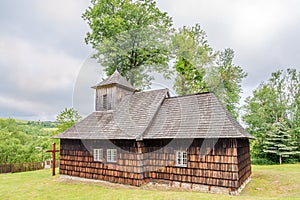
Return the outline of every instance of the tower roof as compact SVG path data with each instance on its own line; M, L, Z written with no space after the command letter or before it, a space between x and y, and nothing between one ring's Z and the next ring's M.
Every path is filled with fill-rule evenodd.
M125 78L121 76L119 72L116 70L113 74L106 79L100 82L91 88L97 89L95 88L99 87L106 86L114 84L119 85L117 86L125 87L125 88L133 91L136 90Z

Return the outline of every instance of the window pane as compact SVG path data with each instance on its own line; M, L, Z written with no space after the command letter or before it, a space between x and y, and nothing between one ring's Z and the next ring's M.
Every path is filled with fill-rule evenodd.
M183 154L183 159L182 163L183 165L187 165L187 152L182 152Z
M116 162L117 158L117 150L115 149L107 149L107 161L110 162Z
M94 161L102 161L103 157L103 150L101 149L94 149L94 155L93 153Z
M183 151L177 151L176 154L176 165L181 166L186 166L187 164L187 152Z

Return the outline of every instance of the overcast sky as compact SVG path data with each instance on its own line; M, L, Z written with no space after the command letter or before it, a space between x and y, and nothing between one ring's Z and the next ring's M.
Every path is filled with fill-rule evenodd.
M46 120L54 120L56 115L66 107L84 105L83 114L94 109L93 100L89 96L93 96L93 90L89 87L96 83L103 74L95 62L89 58L93 49L84 43L85 34L89 29L86 22L82 20L81 15L90 4L88 0L29 0L25 1L19 0L0 0L0 9L0 117L11 117L21 119ZM296 68L300 71L300 0L225 0L157 0L160 9L167 12L173 19L175 27L186 25L192 26L198 23L206 31L210 45L216 50L231 48L235 51L235 58L234 63L240 66L247 72L248 76L243 83L243 98L250 95L260 82L268 79L271 73L277 69Z

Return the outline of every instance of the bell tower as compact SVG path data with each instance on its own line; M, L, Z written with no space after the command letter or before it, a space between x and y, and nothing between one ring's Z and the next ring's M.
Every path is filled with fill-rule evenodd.
M128 94L132 94L136 89L123 77L120 74L117 70L112 74L112 75L103 81L92 87L92 88L96 89L95 106L95 110L97 111L101 111L114 110L118 105L124 96Z

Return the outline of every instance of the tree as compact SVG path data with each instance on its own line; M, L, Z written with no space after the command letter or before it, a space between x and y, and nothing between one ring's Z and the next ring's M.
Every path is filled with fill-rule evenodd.
M81 119L81 117L78 113L74 108L65 108L61 113L57 115L56 120L56 122L59 124L56 126L57 130L55 133L59 133L64 131L71 127L77 122Z
M233 63L234 53L233 49L226 49L219 53L219 57L217 61L217 67L216 69L217 73L216 77L220 77L218 78L208 77L212 79L219 80L218 85L212 84L210 90L215 92L218 97L222 103L226 106L227 109L236 119L239 115L239 107L238 107L240 99L240 95L242 91L241 83L243 79L247 77L247 75L241 67L236 65Z
M173 36L172 42L176 59L175 66L177 77L175 78L174 87L175 90L178 95L190 94L194 93L207 92L208 88L204 80L206 73L205 67L213 63L216 56L212 49L209 45L207 39L206 33L201 29L199 24L197 24L193 27L186 27L180 28L177 33Z
M93 57L97 59L100 64L105 67L107 75L111 75L116 69L134 86L138 88L147 88L150 84L150 82L154 77L149 73L155 71L161 73L167 78L171 75L171 71L168 67L168 63L170 59L171 53L169 49L169 33L172 32L172 19L164 12L162 12L158 9L154 0L91 0L92 6L87 9L82 16L87 22L91 29L87 34L85 40L87 44L91 44L96 51Z
M233 49L225 49L224 51L215 53L211 47L209 46L205 32L201 29L199 24L197 24L193 27L183 27L174 35L173 40L174 51L176 56L175 68L178 76L175 79L174 88L177 94L180 95L204 92L214 92L219 99L226 107L232 115L236 118L238 117L240 94L242 92L241 83L242 81L247 75L242 68L233 63L234 53Z
M284 119L289 125L289 133L293 141L298 142L298 150L300 149L299 142L299 132L298 128L299 120L299 116L300 72L298 72L294 69L287 69L285 72L280 70L271 74L271 78L266 82L261 83L259 87L253 92L253 96L247 98L244 108L245 112L243 119L246 122L248 131L258 139L251 141L253 157L273 159L264 150L269 143L266 143L268 136L275 130L273 125L279 123L280 119Z
M285 157L289 157L289 156L298 154L299 152L296 151L297 147L296 145L296 141L294 141L290 133L290 129L287 123L284 119L280 118L279 121L273 124L269 132L267 132L266 139L266 140L263 147L263 151L266 153L274 154L279 157L279 163L282 164L282 158Z
M48 134L42 133L44 131L40 124L36 122L34 123L30 123L21 121L17 121L13 119L0 119L0 163L15 163L34 162L41 161L41 151L37 151L36 147L40 147L44 150L51 147L50 131L48 131ZM46 154L45 157L49 157Z

